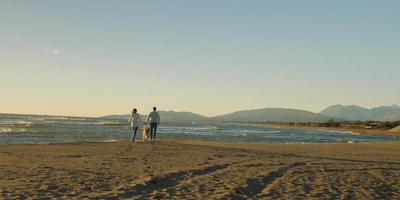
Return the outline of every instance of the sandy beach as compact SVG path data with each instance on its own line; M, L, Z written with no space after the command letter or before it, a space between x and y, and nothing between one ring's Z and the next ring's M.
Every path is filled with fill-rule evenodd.
M0 199L32 198L43 199L51 198L78 199L84 198L95 199L272 199L382 199L400 199L400 143L336 144L252 144L197 141L180 141L163 141L152 144L137 143L130 145L126 142L104 143L89 143L37 145L0 145Z

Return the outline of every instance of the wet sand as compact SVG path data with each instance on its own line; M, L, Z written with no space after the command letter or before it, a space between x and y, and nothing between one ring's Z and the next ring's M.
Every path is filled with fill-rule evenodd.
M164 141L153 144L136 143L130 146L127 142L107 143L90 143L35 145L0 145L0 199L36 198L77 199L195 199L330 199L400 199L400 143L336 144L247 144L181 140L183 141Z

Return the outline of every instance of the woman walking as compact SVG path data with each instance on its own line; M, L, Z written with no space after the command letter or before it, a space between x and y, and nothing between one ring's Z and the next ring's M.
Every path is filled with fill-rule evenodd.
M140 116L137 112L137 110L135 107L132 111L132 112L128 120L128 121L131 125L133 133L132 136L131 142L133 143L135 140L136 134L139 127L141 121L142 121Z

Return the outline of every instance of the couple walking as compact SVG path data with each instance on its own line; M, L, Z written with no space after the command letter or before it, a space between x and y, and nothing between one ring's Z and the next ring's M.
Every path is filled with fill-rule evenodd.
M153 111L149 113L149 114L146 119L144 130L145 133L146 129L146 126L149 122L150 124L150 137L151 141L154 141L156 138L157 127L160 123L160 118L159 113L155 110L157 110L156 107L153 107ZM128 120L128 121L131 125L133 132L131 142L134 142L138 128L139 128L140 124L142 121L140 116L141 115L137 113L137 109L135 108L134 108Z

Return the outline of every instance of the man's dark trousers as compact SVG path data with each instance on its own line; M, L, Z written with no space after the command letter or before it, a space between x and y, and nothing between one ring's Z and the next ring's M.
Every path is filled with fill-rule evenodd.
M152 141L154 139L155 141L157 128L157 123L152 122L150 125L150 137Z

